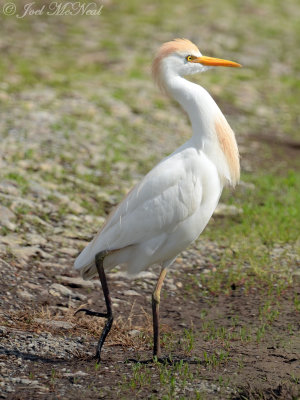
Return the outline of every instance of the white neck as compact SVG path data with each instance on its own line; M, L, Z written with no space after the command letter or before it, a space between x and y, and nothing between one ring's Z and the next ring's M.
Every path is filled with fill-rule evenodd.
M192 126L194 143L200 148L203 148L205 142L210 140L214 135L214 122L216 117L221 111L209 93L202 87L189 81L178 75L172 76L169 75L165 81L166 88L172 97L179 102L183 109L187 112Z
M164 83L168 93L179 102L188 115L192 126L193 132L192 143L198 150L202 150L216 166L220 177L224 184L228 183L233 186L239 181L239 156L234 134L221 111L209 93L202 87L189 81L178 75L173 74L169 71L164 75Z

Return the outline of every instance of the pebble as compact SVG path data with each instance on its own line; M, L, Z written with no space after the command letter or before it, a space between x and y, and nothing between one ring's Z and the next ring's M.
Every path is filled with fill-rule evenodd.
M34 380L22 378L19 377L13 378L14 377L10 378L11 381L15 383L23 384L28 385L37 385L40 383L36 380Z
M52 328L63 329L71 329L75 327L76 325L72 323L64 321L55 320L43 319L39 318L35 318L34 321L40 324L45 325Z
M300 283L300 271L296 271L292 274L292 278L295 283Z
M26 300L30 300L34 299L34 295L30 294L28 291L19 289L18 288L17 293L18 295Z
M43 237L42 236L37 234L30 233L26 235L26 240L28 244L33 245L37 245L41 246L42 245L46 245L47 243L47 239Z
M128 332L128 334L132 337L136 337L140 335L142 333L138 330L135 329Z
M53 283L49 288L49 293L52 295L57 297L64 296L68 297L73 295L73 294L72 290L71 290L65 286L57 283Z
M75 293L70 289L63 285L56 283L55 283L51 285L48 290L49 294L50 294L55 297L62 297L60 296L72 298L74 300L79 300L84 301L88 298L84 295L79 293Z
M33 195L34 195L37 197L42 199L46 199L51 193L50 191L37 182L35 181L29 181L29 188Z
M43 251L37 246L16 246L12 248L12 251L15 256L20 259L27 261L32 257L38 255L45 255L44 259L48 257L48 254Z
M127 287L128 286L128 282L120 281L116 281L114 282L116 286L123 286ZM95 284L101 286L101 283L96 281Z
M123 292L125 296L139 296L142 295L134 290L127 290Z
M175 285L172 283L167 283L167 286L170 291L176 291L177 288L176 285Z
M66 373L62 374L66 377L79 376L85 376L89 375L89 374L80 370L73 373L71 372Z
M126 273L127 272L122 271L118 271L116 272L112 272L107 274L107 275L110 279L119 280L123 279L128 280L133 280L134 278Z
M16 224L11 221L14 219L15 219L15 215L11 210L4 206L0 205L0 225L1 225L12 231L16 230L17 226Z
M23 239L19 236L15 234L8 234L10 235L2 236L0 239L1 242L11 247L17 246L18 245L24 243Z
M238 185L238 188L240 188L248 190L255 190L256 187L254 183L248 182L240 181Z
M217 217L221 217L234 216L241 215L243 212L243 210L233 205L228 205L221 203L219 203L213 215Z
M70 210L71 211L77 214L82 214L86 212L85 208L84 208L77 203L73 201L69 201L68 203L68 207Z
M78 254L78 250L73 248L68 248L64 247L60 249L60 252L64 254L66 254L72 257L76 256Z
M26 214L22 217L24 217L24 219L32 225L34 226L36 225L40 225L46 228L52 228L52 226L47 222L46 222L36 215L30 214Z
M158 275L150 271L143 271L139 273L136 277L138 279L143 279L156 280L158 279Z
M2 181L0 184L0 192L12 195L13 196L19 196L20 193L18 188L17 187L15 182L9 181Z
M28 282L24 282L23 286L25 286L31 289L36 290L40 290L41 288L41 286L35 283Z
M80 277L71 277L59 275L56 275L55 278L59 281L63 283L65 285L69 286L73 288L89 288L93 289L95 286L94 282L92 281L88 281L84 280Z

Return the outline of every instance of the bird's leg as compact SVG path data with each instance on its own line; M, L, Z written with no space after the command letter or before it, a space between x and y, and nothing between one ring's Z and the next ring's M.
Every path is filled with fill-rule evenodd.
M97 346L96 356L98 364L100 362L101 352L102 347L109 332L112 326L113 322L112 305L108 287L106 277L103 266L104 257L109 253L106 251L97 254L95 258L96 266L101 283L107 309L107 321L103 329Z
M96 254L95 258L95 262L99 277L101 283L107 309L107 313L101 313L92 311L85 309L79 309L76 313L80 312L84 312L88 315L107 318L107 321L103 329L100 337L98 342L96 354L97 362L98 363L100 362L101 354L101 350L107 336L111 328L113 321L112 306L108 287L106 277L103 266L103 262L105 257L109 254L109 251L103 251Z
M153 324L153 338L154 342L153 351L153 357L155 357L160 358L161 354L160 341L159 317L160 292L161 292L162 285L167 272L167 268L162 268L161 272L154 291L152 295L152 302Z

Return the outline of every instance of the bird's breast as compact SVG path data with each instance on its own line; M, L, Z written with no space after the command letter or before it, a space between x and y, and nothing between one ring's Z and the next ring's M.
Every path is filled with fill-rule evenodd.
M218 203L223 187L217 168L214 164L203 152L199 152L198 156L194 158L193 162L188 170L186 174L186 180L181 188L180 195L182 198L182 203L192 210L187 217L177 228L181 231L182 237L185 237L187 242L191 242L197 238L203 230L209 221Z

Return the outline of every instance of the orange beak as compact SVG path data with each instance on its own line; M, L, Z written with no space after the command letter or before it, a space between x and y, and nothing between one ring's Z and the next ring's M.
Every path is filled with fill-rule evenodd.
M200 63L207 66L216 66L235 67L242 67L242 65L232 61L217 58L203 56L199 57L198 57L190 61L196 63Z

